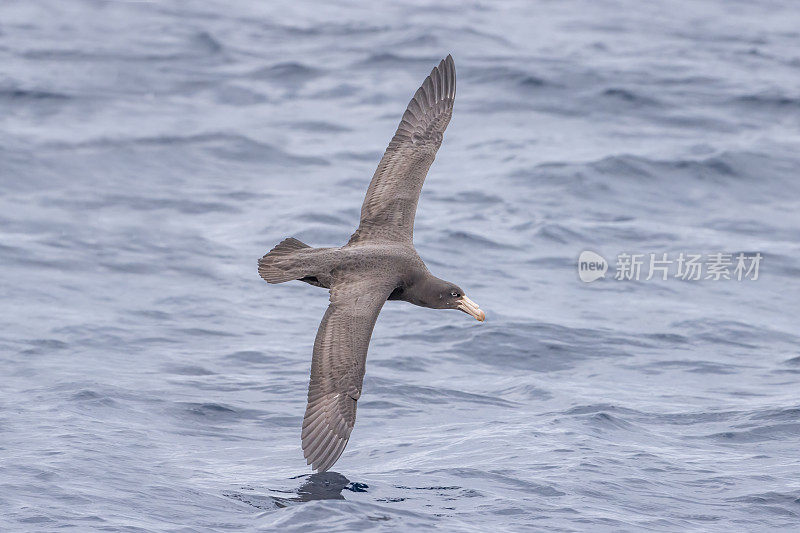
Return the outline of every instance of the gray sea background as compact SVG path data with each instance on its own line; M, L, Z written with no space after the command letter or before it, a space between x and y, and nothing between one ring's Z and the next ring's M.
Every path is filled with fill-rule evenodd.
M630 0L280 3L250 1L160 2L3 0L0 10L0 528L4 531L539 531L800 531L800 179L800 5L792 0L635 2ZM460 285L488 314L484 324L461 314L387 302L374 330L356 428L334 472L312 477L299 447L314 334L328 302L326 291L299 282L269 286L257 275L256 260L285 236L317 246L341 246L354 230L368 182L411 96L433 66L450 52L456 61L458 88L454 116L423 190L416 222L415 245L433 273ZM618 253L761 253L758 280L614 280L614 263ZM583 250L597 251L613 264L603 280L582 283L576 261Z

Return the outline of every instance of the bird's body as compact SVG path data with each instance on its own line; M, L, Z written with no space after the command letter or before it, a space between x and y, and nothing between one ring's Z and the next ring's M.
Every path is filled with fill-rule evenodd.
M307 406L302 433L303 450L309 464L319 471L325 471L335 463L344 449L355 421L356 403L360 397L369 342L378 315L386 300L402 300L421 306L442 309L459 309L482 321L486 316L456 285L437 278L430 273L413 246L413 226L418 198L427 172L442 141L442 135L450 120L455 94L455 67L449 55L431 73L410 102L401 122L370 183L362 208L360 225L345 246L338 248L313 248L293 238L285 239L259 260L259 275L271 284L299 280L330 290L330 304L319 327L314 346Z
M404 244L386 243L369 243L357 245L347 245L340 248L307 248L298 250L280 262L273 263L269 266L280 268L280 275L291 272L292 278L330 289L335 281L346 281L355 276L379 276L392 281L399 286L407 286L412 284L417 274L422 270L428 271L425 265L413 247ZM262 273L262 277L268 277L269 273ZM281 243L293 242L288 239Z

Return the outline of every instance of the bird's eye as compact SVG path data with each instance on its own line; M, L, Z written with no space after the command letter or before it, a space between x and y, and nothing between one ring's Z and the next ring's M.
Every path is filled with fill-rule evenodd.
M459 296L458 292L454 291L450 291L452 292L450 293L452 297L456 297Z

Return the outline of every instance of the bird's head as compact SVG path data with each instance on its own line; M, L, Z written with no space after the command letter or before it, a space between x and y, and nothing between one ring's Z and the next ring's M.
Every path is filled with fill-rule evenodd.
M436 278L427 288L427 306L438 309L457 309L466 313L472 316L479 321L485 321L485 314L476 303L466 296L463 290L455 284Z

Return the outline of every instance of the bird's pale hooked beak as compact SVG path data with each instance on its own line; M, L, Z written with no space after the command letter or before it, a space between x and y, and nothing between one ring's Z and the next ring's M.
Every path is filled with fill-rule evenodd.
M461 297L459 304L457 308L468 314L469 314L479 321L485 321L485 313L479 308L478 304L473 301L465 295Z

